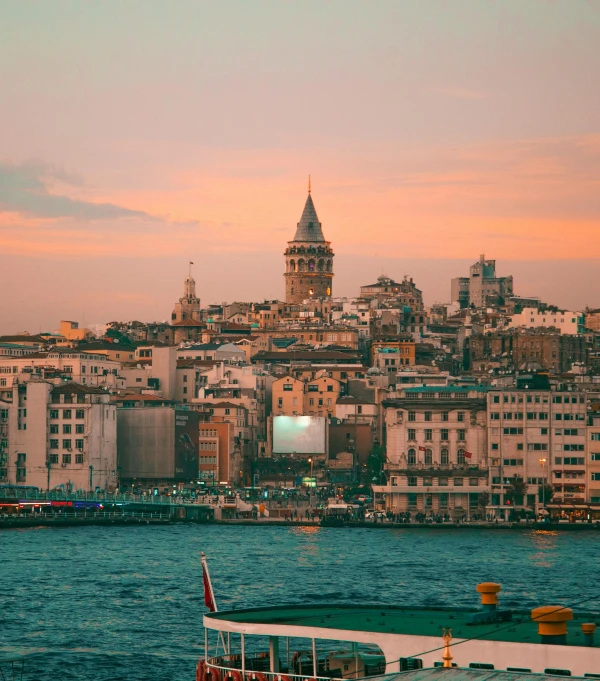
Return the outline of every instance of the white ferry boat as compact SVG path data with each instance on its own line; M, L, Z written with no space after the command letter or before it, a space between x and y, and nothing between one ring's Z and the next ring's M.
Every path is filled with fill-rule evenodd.
M255 608L204 614L205 654L197 665L197 681L320 681L384 676L391 681L427 681L443 677L443 681L481 680L510 681L518 679L560 679L565 676L600 678L600 640L595 633L598 615L575 611L569 607L546 605L527 612L503 610L499 605L500 584L482 583L476 586L481 598L481 609L468 610L450 607L430 609L380 605L299 605ZM212 588L205 602L212 604Z

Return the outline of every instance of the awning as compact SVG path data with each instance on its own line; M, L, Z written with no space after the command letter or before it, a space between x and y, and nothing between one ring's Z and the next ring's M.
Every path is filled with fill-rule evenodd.
M589 509L589 505L585 504L581 505L582 504L576 504L574 507L577 509Z

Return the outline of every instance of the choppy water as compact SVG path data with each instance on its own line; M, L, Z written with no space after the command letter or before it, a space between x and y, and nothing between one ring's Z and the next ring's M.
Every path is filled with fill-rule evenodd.
M478 605L475 583L486 579L503 583L502 605L523 608L541 604L571 603L589 595L590 580L594 580L600 553L600 534L461 530L421 530L178 525L167 527L101 527L0 531L0 651L46 651L27 663L24 679L98 681L165 679L172 681L194 681L196 659L201 655L203 639L201 616L204 611L199 553L203 549L208 557L219 609L299 602L383 602L408 605ZM587 604L586 610L600 610L600 602Z

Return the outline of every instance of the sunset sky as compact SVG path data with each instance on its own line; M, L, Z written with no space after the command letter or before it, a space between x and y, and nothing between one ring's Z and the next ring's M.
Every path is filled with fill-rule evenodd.
M600 306L600 4L597 0L304 0L300 1L220 0L58 1L0 0L0 333L57 329L60 318L91 324L135 318L146 321L169 319L191 259L202 303L283 298L283 252L303 209L309 173L318 215L336 253L334 295L354 295L383 272L397 279L409 273L424 292L426 304L450 299L450 277L463 275L482 252L498 261L499 275L514 274L516 294L535 295L561 306Z

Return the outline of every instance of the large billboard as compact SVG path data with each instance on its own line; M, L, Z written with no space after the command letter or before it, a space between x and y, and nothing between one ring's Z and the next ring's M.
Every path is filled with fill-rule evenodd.
M199 417L197 412L177 409L175 411L174 455L175 467L174 476L176 480L191 480L197 478L199 470Z
M322 454L326 452L326 417L301 416L273 416L273 454Z

